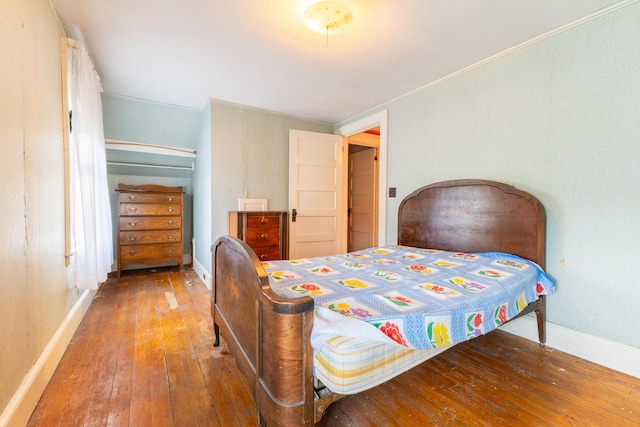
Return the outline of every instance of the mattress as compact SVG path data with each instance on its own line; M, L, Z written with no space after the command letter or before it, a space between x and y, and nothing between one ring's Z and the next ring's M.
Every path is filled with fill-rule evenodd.
M354 394L376 386L400 374L448 349L453 346L422 350L409 349L380 342L374 342L352 337L336 336L327 341L315 358L315 377L334 393L345 394Z
M408 349L434 349L465 341L489 332L514 317L539 296L554 293L556 283L538 265L510 254L498 253L473 254L391 245L331 256L263 262L272 290L284 298L312 297L316 307L335 314L340 319L328 323L329 330L320 330L321 322L314 322L312 335L323 335L329 338L340 335L362 338L365 329L372 329ZM319 352L317 341L313 340L314 351ZM355 321L346 328L347 319Z

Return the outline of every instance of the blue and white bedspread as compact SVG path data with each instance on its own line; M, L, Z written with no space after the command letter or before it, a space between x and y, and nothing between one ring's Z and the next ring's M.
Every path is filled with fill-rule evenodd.
M535 301L539 295L553 294L556 282L534 263L512 255L501 253L468 254L398 246L383 246L335 256L266 262L262 263L269 276L270 285L275 292L284 297L312 296L316 306L312 344L316 352L326 339L336 335L362 337L374 340L393 342L408 348L423 349L442 347L464 341L489 332L515 316L529 303Z

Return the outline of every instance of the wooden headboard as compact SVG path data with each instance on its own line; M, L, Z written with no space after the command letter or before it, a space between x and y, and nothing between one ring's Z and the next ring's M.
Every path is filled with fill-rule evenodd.
M545 260L545 211L538 199L528 193L502 183L483 180L456 180L441 182L424 186L409 195L400 203L398 221L398 243L403 245L463 252L503 252L510 253L535 262L544 268Z

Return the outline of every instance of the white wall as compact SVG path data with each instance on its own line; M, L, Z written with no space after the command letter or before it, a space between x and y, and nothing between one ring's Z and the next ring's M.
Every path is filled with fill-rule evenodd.
M636 2L543 39L380 107L389 109L389 186L398 188L398 198L389 200L388 242L396 241L397 209L402 198L421 185L448 179L479 178L506 182L537 196L545 206L547 214L547 270L558 282L558 292L548 299L548 319L558 325L631 346L640 347L637 310L640 305L637 278L640 274L640 46L640 4Z
M0 227L3 243L0 247L0 382L0 412L4 411L20 385L78 298L78 292L67 290L64 253L64 181L63 170L60 40L62 31L48 0L3 1L0 31L0 42L3 51L0 66L0 185L2 197L3 218Z

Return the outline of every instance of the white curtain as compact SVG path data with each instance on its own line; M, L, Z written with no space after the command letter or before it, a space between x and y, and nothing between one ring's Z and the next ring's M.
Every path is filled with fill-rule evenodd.
M85 289L97 289L100 283L105 281L113 263L113 242L111 212L106 167L106 157L102 113L100 80L83 45L68 38L67 60L69 107L71 113L69 147L70 172L71 236L72 247L71 268L73 277L72 286Z

